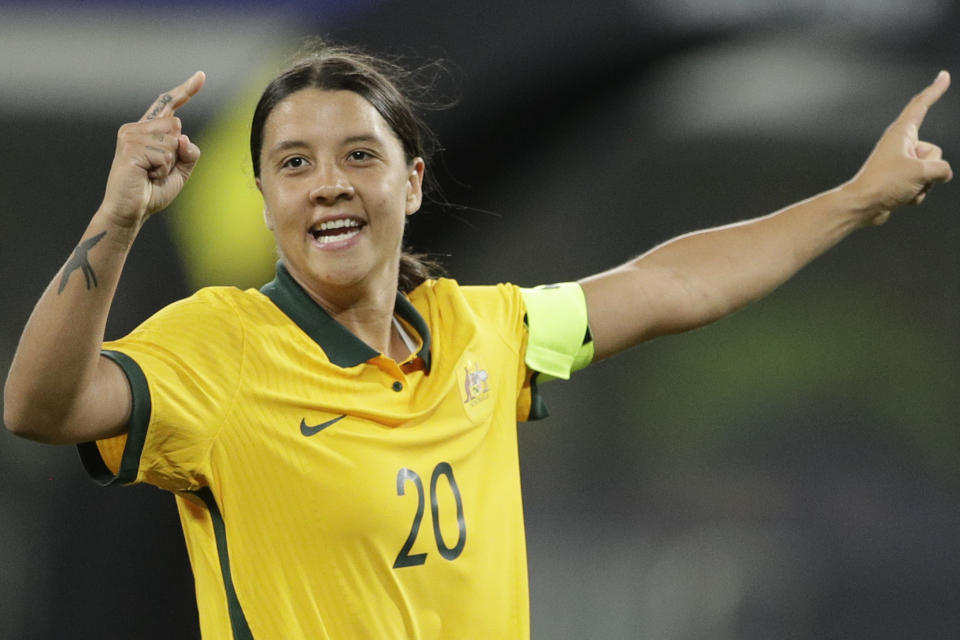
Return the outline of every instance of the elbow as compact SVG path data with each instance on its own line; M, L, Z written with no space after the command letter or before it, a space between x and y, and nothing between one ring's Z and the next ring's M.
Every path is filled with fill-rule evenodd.
M24 412L18 409L11 400L8 394L5 393L3 407L3 422L7 430L14 435L21 437L30 438L31 430L28 422L25 418Z
M4 386L2 419L4 425L9 432L15 435L24 436L26 430L23 417L23 413L19 408L10 387L11 387L10 378L8 377Z
M41 437L35 423L28 419L28 412L21 409L15 402L11 401L9 394L5 394L3 408L3 422L7 431L17 436L33 440L40 440Z
M12 392L8 383L4 390L3 415L3 423L7 430L14 435L34 441L46 443L55 443L55 438L51 435L56 433L57 425L62 424L62 420L58 420L42 411L30 409L29 402L25 402L21 396Z
M4 424L8 432L18 437L45 444L64 444L57 436L57 423L53 423L30 418L24 418L19 415L12 415L5 408L3 418Z

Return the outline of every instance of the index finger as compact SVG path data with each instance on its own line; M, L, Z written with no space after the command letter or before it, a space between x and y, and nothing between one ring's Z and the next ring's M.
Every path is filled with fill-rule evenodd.
M205 82L205 73L197 70L191 77L175 88L161 94L142 116L141 121L170 116L179 108L188 102L201 89Z
M923 121L929 108L938 101L948 88L951 80L950 74L944 70L939 72L935 80L923 90L912 98L903 111L898 119L905 124L912 124L919 128Z

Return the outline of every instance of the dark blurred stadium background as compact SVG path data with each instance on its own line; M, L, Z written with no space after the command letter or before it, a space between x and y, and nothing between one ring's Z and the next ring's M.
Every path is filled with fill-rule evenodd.
M855 172L880 133L909 97L946 67L960 80L960 8L951 0L602 0L595 2L433 1L123 2L0 2L0 194L0 268L3 278L0 366L5 372L23 324L40 292L71 251L100 199L119 123L137 118L155 96L202 67L209 85L181 114L187 130L206 152L195 179L173 211L150 222L131 256L108 333L117 337L163 305L204 284L258 285L273 264L244 153L251 99L305 35L322 34L378 52L448 58L454 65L442 91L460 98L457 107L430 116L446 150L433 163L451 207L430 206L411 222L411 243L442 258L461 282L533 284L571 279L614 265L678 233L761 214L835 185ZM553 418L520 427L529 544L533 638L550 639L956 638L960 632L960 327L958 186L935 188L922 208L902 210L884 228L858 233L766 300L710 328L646 345L545 389ZM74 449L35 445L3 433L0 452L0 637L14 639L198 638L192 583L172 498L149 487L101 490L84 477ZM923 130L960 167L959 85L931 113Z

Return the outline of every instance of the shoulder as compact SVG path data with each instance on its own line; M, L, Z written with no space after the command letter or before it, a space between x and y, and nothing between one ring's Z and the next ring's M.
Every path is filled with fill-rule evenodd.
M214 322L235 319L254 312L270 302L256 290L241 290L235 287L219 286L201 288L190 296L174 302L162 308L145 321L140 327L167 324L180 324L200 322Z
M234 287L208 287L199 290L192 295L165 306L144 321L118 342L126 344L140 343L166 345L170 347L214 347L217 343L227 349L233 349L243 342L250 328L258 323L258 318L269 312L266 307L272 306L267 298L255 290L241 290Z
M447 278L440 278L426 281L411 292L409 297L414 306L422 305L435 307L449 314L461 315L468 314L483 320L523 318L523 302L520 288L514 284L504 283L489 285L462 285L455 280Z
M427 281L410 293L409 300L423 317L437 344L453 347L454 352L465 348L474 341L487 345L504 344L514 353L522 352L526 331L524 320L525 311L519 288L509 284L474 286L465 286L452 279L443 278Z

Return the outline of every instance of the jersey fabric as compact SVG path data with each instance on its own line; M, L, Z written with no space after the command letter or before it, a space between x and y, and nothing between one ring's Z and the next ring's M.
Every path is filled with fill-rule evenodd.
M258 291L214 286L163 309L122 340L105 343L103 354L122 366L133 391L133 409L127 435L79 446L86 469L102 484L146 482L174 492L195 580L201 628L204 639L299 638L523 639L529 637L527 569L515 422L544 415L525 357L528 338L524 293L516 286L465 287L449 279L429 280L406 296L397 294L396 314L416 342L416 351L400 364L370 348L335 321L301 289L281 264L275 280Z

